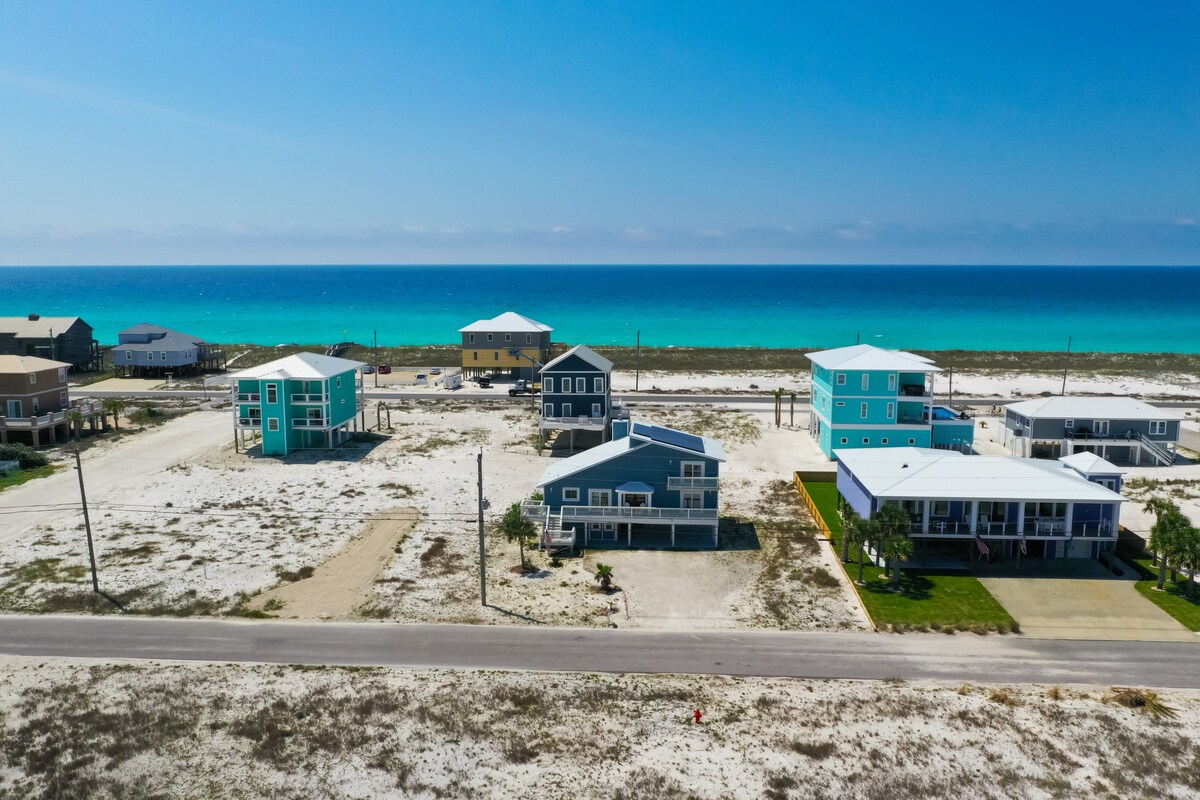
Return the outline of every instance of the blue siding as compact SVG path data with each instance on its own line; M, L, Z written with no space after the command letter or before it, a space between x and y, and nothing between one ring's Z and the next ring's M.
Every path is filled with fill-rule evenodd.
M627 482L643 482L654 488L651 504L657 507L677 508L681 506L681 493L677 490L667 490L667 478L681 476L683 462L703 462L705 477L719 477L719 461L701 454L691 455L652 442L634 448L603 463L595 465L580 472L549 483L543 488L546 505L556 509L563 504L562 489L566 487L580 489L580 498L577 505L588 505L589 490L610 490L610 503L616 505L616 487ZM703 494L703 508L718 508L718 492L706 490Z
M543 417L580 416L608 416L611 406L611 395L610 374L575 355L570 355L552 367L541 371L542 394L541 399ZM584 380L584 392L576 392L579 379ZM602 391L596 392L596 380L602 381ZM570 391L563 391L564 384L570 381ZM599 404L599 414L594 414L592 408ZM570 406L568 414L565 410L566 406Z

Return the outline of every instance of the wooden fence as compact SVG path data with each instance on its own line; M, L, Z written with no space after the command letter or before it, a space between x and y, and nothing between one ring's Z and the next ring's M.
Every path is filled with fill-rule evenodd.
M813 518L819 530L827 540L832 540L832 533L804 485L804 478L812 479L811 473L804 476L799 472L794 472L794 482L799 495ZM833 476L829 473L817 473L823 477L823 482L829 482Z

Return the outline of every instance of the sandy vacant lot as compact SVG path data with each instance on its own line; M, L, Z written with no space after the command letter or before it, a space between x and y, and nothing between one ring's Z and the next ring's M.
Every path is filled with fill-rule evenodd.
M1174 718L1123 705L1112 691L1091 688L709 678L666 676L325 669L274 666L97 664L0 660L0 797L92 800L164 798L608 798L656 800L726 798L1001 798L1194 797L1200 790L1200 694L1181 691L1163 692L1158 700ZM701 726L691 722L696 707L703 713Z
M640 563L616 571L620 592L601 595L592 579L595 563L608 557L602 550L552 563L542 552L534 554L537 573L515 574L516 545L504 541L493 525L508 504L528 498L545 466L565 452L536 453L533 418L525 408L448 400L392 402L382 420L392 428L334 451L305 451L281 459L233 452L224 413L202 412L87 453L88 460L103 465L107 446L118 460L145 435L169 450L173 431L181 432L179 460L161 459L119 481L97 481L89 491L102 587L139 613L204 614L240 609L322 616L358 615L399 620L604 625L612 603L618 626L765 626L798 629L857 629L865 624L827 548L818 542L786 479L799 462L818 458L810 439L798 429L774 428L761 406L682 409L639 404L635 415L723 439L730 455L723 479L722 551L677 554L679 583L710 610L703 615L682 614L651 615L632 611L653 606L658 575ZM77 510L68 509L32 518L0 556L0 609L28 611L66 611L94 608L87 586L82 522ZM363 560L349 552L365 548L379 572L363 602L352 603L338 586L329 586L321 565ZM475 458L483 449L490 608L479 606ZM58 475L53 486L60 498L46 498L37 481L4 493L0 506L20 506L37 493L43 502L74 502L73 486ZM420 516L410 530L397 529L390 541L359 541L372 522L408 520L407 506ZM270 597L251 600L259 592L281 586Z

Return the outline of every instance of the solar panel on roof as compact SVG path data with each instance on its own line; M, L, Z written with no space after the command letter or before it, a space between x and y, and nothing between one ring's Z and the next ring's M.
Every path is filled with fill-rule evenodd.
M649 435L652 440L700 453L704 453L704 446L703 439L698 436L659 426L652 426Z

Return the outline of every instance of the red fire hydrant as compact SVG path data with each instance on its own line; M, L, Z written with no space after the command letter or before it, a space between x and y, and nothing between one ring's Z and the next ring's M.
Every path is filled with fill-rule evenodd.
M693 714L694 719L694 723L698 725L701 724L701 720L702 714L700 710L696 709Z

